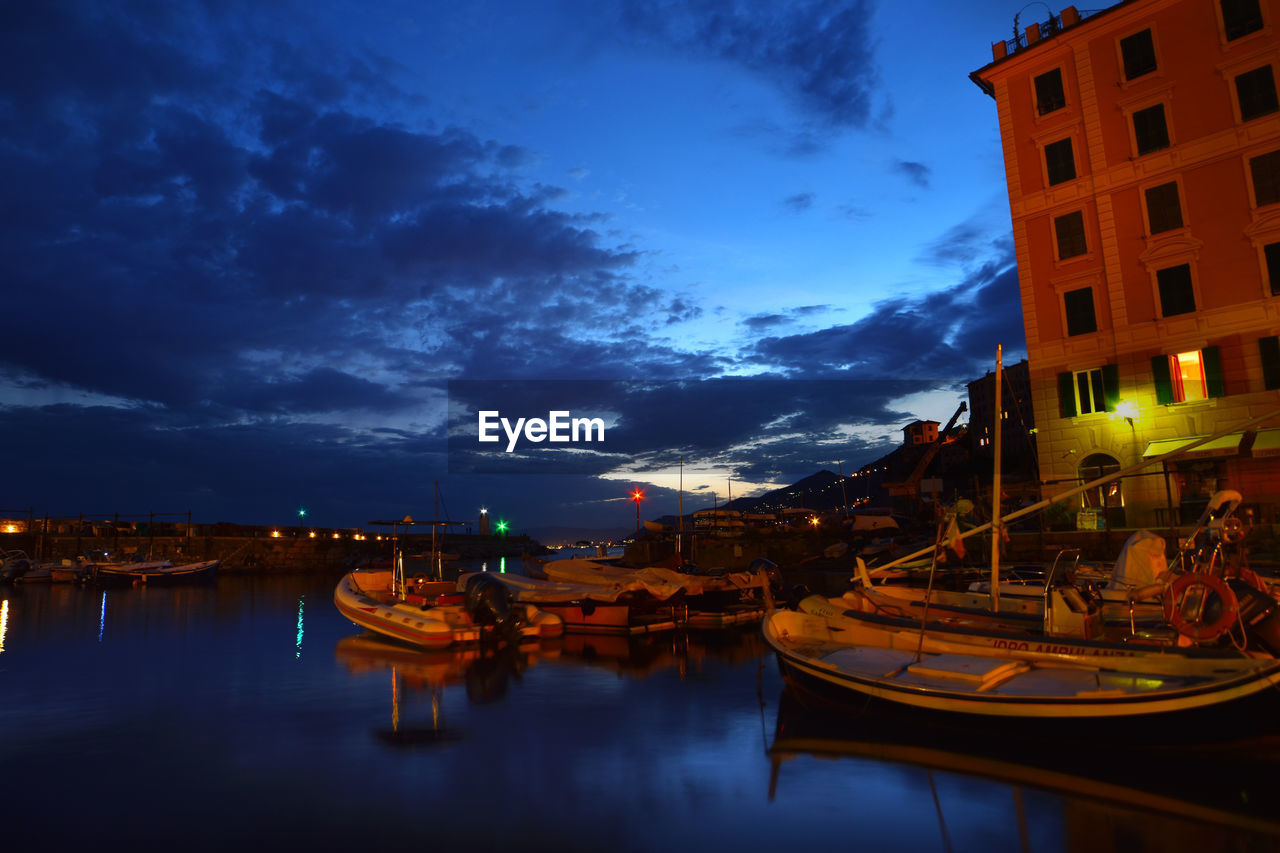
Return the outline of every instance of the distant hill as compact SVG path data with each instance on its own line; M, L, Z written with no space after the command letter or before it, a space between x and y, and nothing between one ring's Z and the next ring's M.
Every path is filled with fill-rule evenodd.
M825 469L803 479L760 496L739 498L718 507L743 512L775 512L788 508L812 509L821 512L835 511L844 506L846 498L851 501L857 497L848 477L844 478L846 485L845 491L841 487L841 476ZM675 529L679 524L679 516L669 515L654 520Z
M747 512L774 512L789 508L806 508L825 512L837 510L844 505L846 490L842 491L841 485L842 479L838 474L824 469L797 482L756 497L737 498L725 506L730 509Z

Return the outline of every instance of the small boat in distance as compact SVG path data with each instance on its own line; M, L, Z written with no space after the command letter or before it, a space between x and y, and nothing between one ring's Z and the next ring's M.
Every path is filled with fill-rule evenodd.
M215 580L221 560L210 560L174 565L168 560L125 563L93 563L88 567L87 576L89 580L103 586L173 585L207 583Z

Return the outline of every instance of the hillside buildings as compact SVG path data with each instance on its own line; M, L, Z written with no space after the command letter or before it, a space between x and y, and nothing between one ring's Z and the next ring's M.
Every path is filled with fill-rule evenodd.
M1012 218L1029 361L1029 388L1035 414L1039 468L1045 496L1155 456L1197 437L1228 433L1183 458L1083 496L1085 506L1098 506L1113 525L1156 526L1196 516L1214 489L1238 488L1260 520L1272 521L1280 501L1280 423L1235 428L1280 406L1280 104L1275 86L1280 58L1280 0L1131 0L1084 18L1073 6L993 48L993 61L970 75L997 106Z

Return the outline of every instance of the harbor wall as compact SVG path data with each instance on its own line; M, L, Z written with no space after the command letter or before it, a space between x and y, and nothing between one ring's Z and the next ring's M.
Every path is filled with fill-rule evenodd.
M8 534L3 540L3 548L22 550L35 561L57 561L100 552L125 560L167 559L176 563L219 559L221 573L288 573L309 572L338 574L393 554L390 537L358 539L351 538L297 537L188 536L124 537L56 536L37 533ZM459 559L482 559L544 552L541 546L526 537L506 538L452 535L441 538L441 550ZM430 536L402 536L402 547L407 555L425 554L431 550Z

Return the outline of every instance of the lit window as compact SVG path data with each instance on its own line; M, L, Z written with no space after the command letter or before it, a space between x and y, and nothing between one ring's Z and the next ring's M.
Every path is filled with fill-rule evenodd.
M1193 351L1170 355L1170 372L1173 385L1173 394L1175 402L1183 402L1207 399L1208 395L1204 366L1201 351Z
M1226 394L1219 347L1209 346L1200 350L1154 356L1151 361L1158 404L1164 405L1222 397Z

